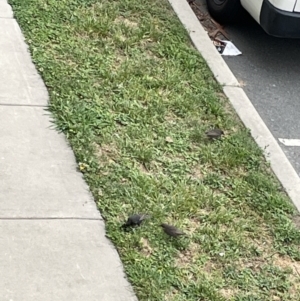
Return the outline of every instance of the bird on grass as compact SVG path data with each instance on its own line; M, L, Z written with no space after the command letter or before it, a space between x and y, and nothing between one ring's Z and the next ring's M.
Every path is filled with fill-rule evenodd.
M172 225L170 225L163 223L160 226L162 227L164 232L168 235L172 237L176 237L184 235L188 235L182 231L174 226Z
M133 227L140 226L142 222L146 219L151 217L145 214L134 214L130 216L129 216L125 224L123 224L122 228Z
M224 133L221 129L217 128L213 129L212 129L208 131L205 133L208 138L213 139L217 139L221 137Z

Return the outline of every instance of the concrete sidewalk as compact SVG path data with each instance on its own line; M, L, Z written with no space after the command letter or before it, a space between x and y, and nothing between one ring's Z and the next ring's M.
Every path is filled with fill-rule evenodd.
M47 91L32 62L19 27L6 0L0 0L0 151L0 279L0 301L7 301L100 301L137 300L130 285L125 278L121 262L115 249L105 237L105 226L86 185L80 173L76 172L76 162L72 151L68 146L64 136L51 129L50 117L46 110L48 99Z

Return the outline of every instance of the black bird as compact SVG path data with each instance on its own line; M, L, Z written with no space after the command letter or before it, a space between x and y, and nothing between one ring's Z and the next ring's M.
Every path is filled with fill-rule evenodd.
M162 227L164 232L168 235L173 237L177 237L182 235L186 235L185 233L174 226L172 225L170 225L163 223L160 226Z
M140 226L143 221L148 218L149 218L149 216L145 214L134 214L130 216L129 216L126 222L122 227L127 228L125 227L129 227Z
M212 129L206 132L205 134L206 134L208 138L212 139L216 139L221 137L224 133L221 129L215 128L216 129Z

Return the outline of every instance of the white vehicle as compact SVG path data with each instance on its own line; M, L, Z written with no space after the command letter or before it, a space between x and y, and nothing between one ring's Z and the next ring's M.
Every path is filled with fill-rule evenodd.
M278 37L293 38L300 38L300 0L206 0L209 12L216 20L222 23L226 23L231 22L239 16L242 7L247 10L268 34Z

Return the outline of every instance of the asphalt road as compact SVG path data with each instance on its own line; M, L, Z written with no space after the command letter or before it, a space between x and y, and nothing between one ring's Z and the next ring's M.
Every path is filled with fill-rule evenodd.
M244 86L244 90L269 129L275 138L296 139L300 139L300 40L284 39L277 38L267 35L255 21L249 16L244 19L241 23L224 27L230 39L242 53L242 56L230 57L223 57L230 68L236 77ZM286 146L279 142L280 145L300 177L300 147ZM205 0L197 0L198 3L205 2Z

